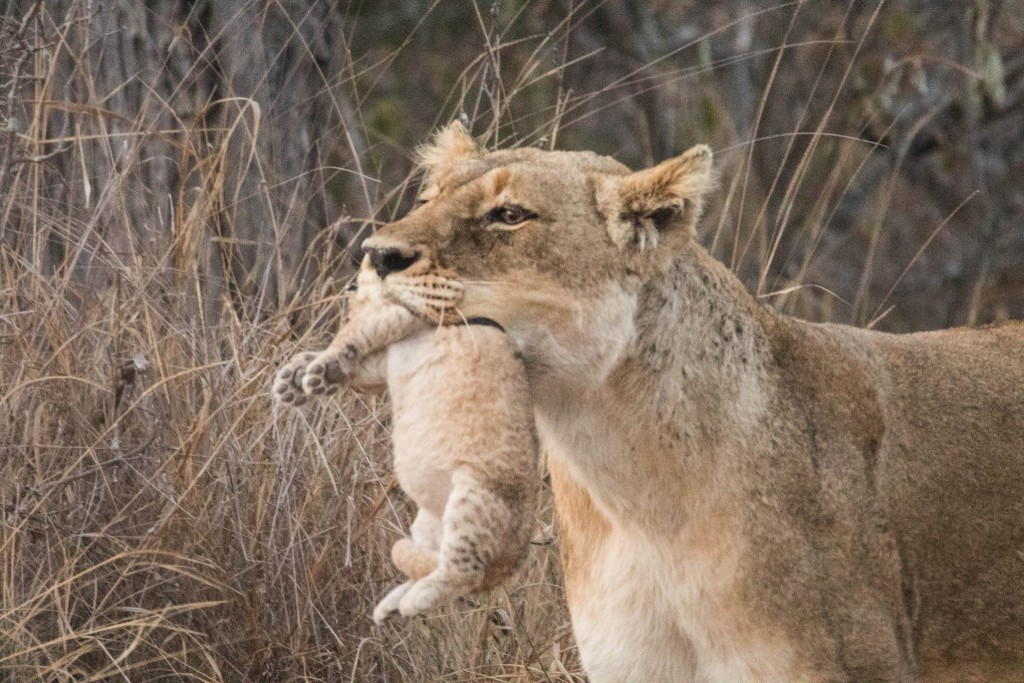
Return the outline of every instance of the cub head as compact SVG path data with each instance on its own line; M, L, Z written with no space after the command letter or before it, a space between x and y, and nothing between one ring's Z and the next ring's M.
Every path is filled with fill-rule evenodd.
M634 173L615 160L588 152L552 152L529 148L488 152L481 149L457 121L440 132L418 155L427 175L416 208L399 221L383 227L364 243L363 277L379 278L388 297L434 322L451 323L480 316L497 321L519 345L532 376L596 377L611 369L631 339L637 295L644 283L666 269L693 236L705 191L710 186L712 152L702 144L654 167Z

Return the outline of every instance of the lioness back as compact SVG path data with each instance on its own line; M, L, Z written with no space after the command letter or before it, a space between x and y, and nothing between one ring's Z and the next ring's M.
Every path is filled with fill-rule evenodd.
M898 599L910 620L921 676L933 681L932 671L946 671L944 680L995 680L1008 676L993 661L993 650L1000 652L1008 672L1024 665L1024 328L1022 323L1007 323L981 328L894 335L835 325L815 325L787 319L778 338L780 356L793 374L790 383L800 386L805 401L832 411L831 425L842 424L863 442L865 478L881 505L877 521L890 527L896 545L902 589Z
M1024 335L1024 325L1013 323L972 330L954 330L907 335L865 335L879 360L879 388L888 426L879 455L894 525L902 539L901 558L911 579L904 590L916 614L920 660L972 661L994 647L1002 649L1009 660L1024 661Z

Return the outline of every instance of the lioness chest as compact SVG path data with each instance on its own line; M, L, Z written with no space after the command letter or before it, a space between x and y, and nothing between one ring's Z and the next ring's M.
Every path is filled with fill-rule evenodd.
M714 526L695 525L675 539L653 538L618 523L606 523L601 539L593 538L593 527L571 541L561 538L566 545L566 581L568 602L583 663L592 681L779 681L800 680L794 669L793 649L756 616L750 606L739 599L741 539L719 520ZM568 485L558 478L572 476L565 473L552 477L558 495L563 495Z
M567 415L537 415L542 441L547 448L561 534L567 598L583 663L592 681L768 681L798 680L792 649L743 597L744 559L751 550L744 538L742 507L733 505L728 496L694 498L681 510L682 472L665 466L657 479L662 486L651 489L649 475L606 477L609 462L629 460L629 446L614 430L615 422L602 418L600 410L586 410ZM656 439L645 442L646 458L657 452ZM579 462L583 452L593 469Z

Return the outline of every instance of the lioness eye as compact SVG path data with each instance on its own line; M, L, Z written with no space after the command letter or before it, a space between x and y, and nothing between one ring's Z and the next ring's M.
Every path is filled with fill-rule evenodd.
M488 212L486 219L489 224L499 223L510 226L519 224L536 217L536 214L518 205L505 205L496 207Z

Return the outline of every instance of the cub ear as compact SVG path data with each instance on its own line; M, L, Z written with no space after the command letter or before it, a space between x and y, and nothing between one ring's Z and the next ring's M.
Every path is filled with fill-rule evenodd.
M712 186L712 152L707 145L697 145L678 156L649 169L638 171L622 177L605 176L595 184L598 208L608 221L608 231L613 241L621 248L647 249L655 247L663 236L671 232L682 231L689 235L695 234L696 222L701 212L703 196Z
M437 132L430 143L420 147L417 152L417 161L422 166L432 175L437 175L461 158L480 153L480 148L477 143L460 121L454 120L446 127Z

